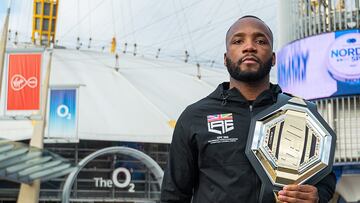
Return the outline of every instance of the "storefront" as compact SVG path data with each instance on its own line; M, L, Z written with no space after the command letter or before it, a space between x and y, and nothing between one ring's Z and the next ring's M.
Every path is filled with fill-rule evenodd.
M130 156L118 153L113 153L100 156L92 160L81 169L73 185L70 195L70 202L142 202L159 202L160 190L159 185L150 169L141 161ZM145 153L158 163L163 169L167 159L168 144L117 142L93 141L82 141L77 144L49 144L44 147L76 163L78 163L89 155L97 151L108 147L123 146L138 150ZM66 177L60 178L41 183L40 198L40 202L61 202L61 198ZM16 201L19 189L19 185L5 181L0 181L1 192L0 197L0 202L5 201Z

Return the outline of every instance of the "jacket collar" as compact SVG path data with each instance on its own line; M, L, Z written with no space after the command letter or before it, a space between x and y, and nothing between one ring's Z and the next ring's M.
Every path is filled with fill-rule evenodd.
M234 88L229 89L229 82L225 82L223 83L218 85L218 86L215 91L211 93L208 97L219 100L223 100L223 104L227 102L228 101L233 101L238 102L241 104L248 104L248 102L238 89ZM263 105L276 102L277 98L277 95L282 92L282 91L279 85L274 84L270 84L270 88L262 92L256 99L253 104L254 105Z

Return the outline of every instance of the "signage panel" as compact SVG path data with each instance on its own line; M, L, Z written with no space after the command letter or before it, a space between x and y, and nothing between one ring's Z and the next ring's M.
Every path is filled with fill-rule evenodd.
M65 138L75 138L77 133L77 89L51 89L50 94L50 104L48 130L48 137Z
M6 111L13 111L36 110L40 110L40 97L41 75L41 65L42 55L38 53L37 54L31 53L18 53L14 54L9 54L8 57L7 92L7 96Z
M306 99L314 99L345 95L360 94L360 29L352 30L338 31L310 37L298 40L283 47L277 54L277 60L278 82L284 91Z

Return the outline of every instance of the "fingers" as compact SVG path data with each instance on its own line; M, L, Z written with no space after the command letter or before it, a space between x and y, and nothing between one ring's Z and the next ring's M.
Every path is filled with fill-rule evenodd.
M279 195L278 199L283 203L306 203L309 201L305 200L299 199L291 197L285 196L283 196Z
M307 193L305 193L297 191L293 191L281 190L283 191L279 191L279 195L285 196L298 199L309 199L309 194Z
M288 185L283 188L283 190L279 191L278 196L279 194L278 199L283 202L295 203L312 202L310 203L316 202L318 201L318 197L317 188L313 186L309 185Z
M285 187L284 185L284 190L295 191L308 192L312 192L317 191L317 188L311 185L286 185Z

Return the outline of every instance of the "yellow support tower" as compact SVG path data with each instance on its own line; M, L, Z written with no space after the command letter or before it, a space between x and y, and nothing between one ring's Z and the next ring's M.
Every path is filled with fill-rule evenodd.
M58 9L58 0L34 0L33 3L33 13L32 36L32 40L34 44L38 45L42 45L49 46L50 44L55 42L55 38L56 24Z
M113 36L111 44L111 48L110 52L113 54L115 53L116 49L116 38L114 37Z

